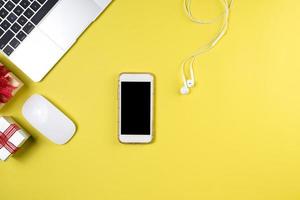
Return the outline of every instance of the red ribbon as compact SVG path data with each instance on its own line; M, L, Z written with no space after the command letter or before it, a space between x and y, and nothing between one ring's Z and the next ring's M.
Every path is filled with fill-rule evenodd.
M12 94L16 87L12 86L11 83L11 78L8 76L6 75L10 72L4 66L0 64L0 103L5 103L9 101L12 97L13 96Z
M12 154L14 154L18 149L18 147L17 147L8 140L16 133L16 131L20 130L20 129L16 124L12 124L2 133L0 130L0 148L4 147L5 148Z

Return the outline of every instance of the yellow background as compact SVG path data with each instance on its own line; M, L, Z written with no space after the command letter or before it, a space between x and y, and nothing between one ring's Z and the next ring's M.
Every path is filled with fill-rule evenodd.
M189 96L181 96L178 91L181 86L180 61L214 35L217 25L201 26L191 23L184 14L181 0L115 0L111 5L86 32L42 82L34 83L27 78L8 61L2 57L2 61L25 82L26 86L19 92L14 100L1 110L1 114L13 116L33 137L19 153L4 163L0 163L0 200L66 200L89 199L115 200L119 199L130 200L171 199L204 200L293 200L300 199L300 87L299 36L300 2L296 0L284 0L236 1L232 11L229 31L225 38L209 53L199 58L198 63L200 67L196 69L197 85ZM119 143L117 137L117 87L118 73L125 72L151 72L156 75L155 142L149 145L124 145ZM77 133L67 145L59 146L51 143L30 126L21 115L21 109L25 100L34 93L43 94L75 121L78 127ZM195 5L199 17L212 17L219 11L218 0L199 0Z

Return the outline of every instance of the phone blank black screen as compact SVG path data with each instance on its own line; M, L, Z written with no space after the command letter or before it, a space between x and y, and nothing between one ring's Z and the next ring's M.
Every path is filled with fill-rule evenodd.
M151 117L151 82L121 82L121 134L128 135L150 135Z

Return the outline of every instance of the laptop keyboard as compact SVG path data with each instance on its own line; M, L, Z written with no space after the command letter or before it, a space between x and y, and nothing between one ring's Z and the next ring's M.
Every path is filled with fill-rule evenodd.
M46 15L53 7L59 0L0 0L0 48L8 57L12 53L35 27Z

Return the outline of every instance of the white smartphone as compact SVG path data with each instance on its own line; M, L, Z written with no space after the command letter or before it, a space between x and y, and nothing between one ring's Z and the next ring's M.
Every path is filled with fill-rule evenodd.
M154 79L153 75L145 73L141 74L135 73L122 73L119 78L119 132L118 134L120 143L150 143L153 138L153 109Z

